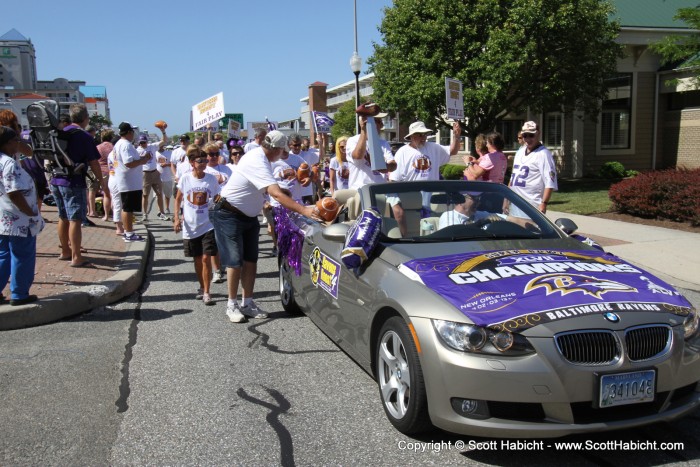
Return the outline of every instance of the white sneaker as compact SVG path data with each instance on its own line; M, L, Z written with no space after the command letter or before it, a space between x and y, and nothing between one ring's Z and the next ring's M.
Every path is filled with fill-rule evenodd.
M158 219L165 221L171 220L169 219L171 218L167 215L161 212L157 214Z
M202 299L204 304L208 306L213 305L215 305L215 301L212 299L210 294L208 293L203 293Z
M224 282L224 280L220 271L215 271L213 274L213 282L216 283L220 283Z
M251 300L249 305L241 307L241 312L245 315L252 318L259 319L263 319L268 317L268 314L262 310L260 310L255 302Z
M245 317L241 312L239 305L235 304L236 305L227 305L226 314L231 322L238 323L247 321Z
M196 300L202 299L204 294L202 288L198 288L195 297Z

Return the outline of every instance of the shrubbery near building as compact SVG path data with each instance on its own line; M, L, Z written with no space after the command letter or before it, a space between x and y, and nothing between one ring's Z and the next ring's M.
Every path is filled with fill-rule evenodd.
M609 196L616 211L642 217L668 219L681 222L689 222L693 225L700 225L700 169L689 170L685 169L647 172L625 180L610 186Z

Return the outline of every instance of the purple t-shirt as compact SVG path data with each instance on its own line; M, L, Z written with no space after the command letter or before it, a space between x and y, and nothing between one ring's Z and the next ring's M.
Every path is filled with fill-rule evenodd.
M70 124L62 130L70 134L67 135L67 148L66 152L76 165L82 163L88 166L90 161L100 159L100 155L96 148L94 138L76 124ZM69 186L77 188L86 188L85 174L71 176L67 177L56 176L52 177L51 184L55 186ZM72 131L76 129L80 131Z

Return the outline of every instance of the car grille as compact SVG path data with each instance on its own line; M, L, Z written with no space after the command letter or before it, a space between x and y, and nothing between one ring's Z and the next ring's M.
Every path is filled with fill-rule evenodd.
M628 330L625 334L625 342L629 358L633 361L639 361L651 359L665 352L670 346L672 333L670 327L664 326L647 326Z
M606 330L592 330L557 334L555 338L556 345L561 355L571 363L585 365L606 365L614 362L621 357L622 349L614 332ZM663 354L669 349L672 341L672 332L670 327L657 325L632 328L625 331L625 344L628 357L631 361L642 361L651 359Z
M609 364L620 358L620 347L614 334L609 331L582 331L578 332L564 333L555 336L555 340L558 350L565 359L571 363L589 365L604 365Z

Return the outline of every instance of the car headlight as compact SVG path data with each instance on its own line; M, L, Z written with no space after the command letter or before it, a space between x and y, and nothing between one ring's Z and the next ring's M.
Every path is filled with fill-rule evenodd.
M525 337L505 331L498 331L476 325L442 320L432 320L434 328L437 334L446 345L454 349L467 352L506 356L520 356L535 353L534 349Z
M697 334L700 322L700 317L699 319L697 311L694 307L690 308L690 312L684 321L684 338L687 340L693 338Z

